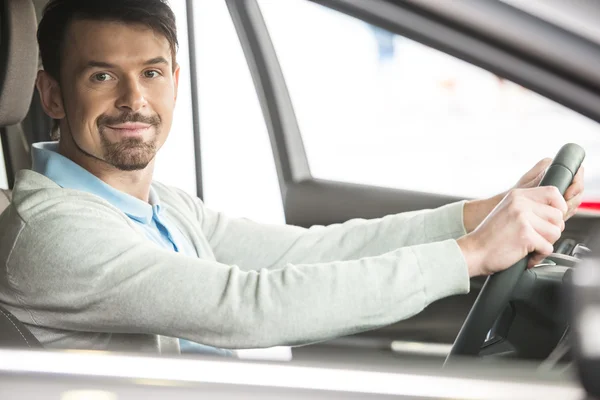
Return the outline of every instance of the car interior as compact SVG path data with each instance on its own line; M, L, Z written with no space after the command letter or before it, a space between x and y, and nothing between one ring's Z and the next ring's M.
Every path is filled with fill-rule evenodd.
M37 21L33 4L28 1L5 1L3 6L0 18L1 39L2 43L0 47L2 64L0 68L0 125L4 144L8 135L19 134L10 132L15 125L19 125L25 118L28 113L36 77L38 60L38 49L32 39L37 28ZM6 310L0 307L0 342L3 347L24 347L31 348L42 347L37 340L22 323ZM9 204L12 193L8 190L3 190L0 199L0 207L3 211Z
M298 141L290 136L299 127L285 122L287 113L294 112L287 93L275 77L282 77L271 42L260 38L268 33L256 11L256 2L228 0L228 6L240 37L259 92L263 94L265 113L272 116L270 136L272 145L280 147L277 162L287 223L306 227L341 222L358 217L378 217L391 213L439 206L458 199L452 196L442 196L310 178L310 172L305 173L297 151L286 145ZM516 287L480 346L472 354L491 360L502 358L526 360L552 367L563 368L573 362L569 340L570 327L566 288L573 268L588 254L592 235L599 228L598 212L583 210L570 220L553 254L519 280ZM456 9L436 8L431 1L381 2L383 8L370 12L352 6L352 2L323 0L314 2L362 18L392 31L414 37L453 53L461 53L460 46L431 39L436 33L421 31L422 27L390 22L391 14L385 15L383 5L397 7L409 16L416 16L464 35L470 33L490 49L501 49L511 55L516 67L493 65L491 51L479 59L465 52L462 58L475 61L570 107L600 122L600 109L591 107L600 103L600 76L591 77L550 61L541 63L542 57L511 45L511 38L501 39L492 30L473 26L464 21L462 27ZM0 134L8 185L0 194L0 213L9 205L16 170L30 167L29 148L33 142L49 140L51 121L42 111L34 86L39 63L35 31L45 0L0 0ZM315 359L336 362L352 359L376 363L394 363L411 357L433 359L442 365L485 283L484 278L474 278L468 295L451 297L438 301L416 316L384 328L294 349L294 360L303 361ZM43 348L26 327L0 305L0 348ZM596 51L589 58L600 59L600 44L574 38L574 34L539 21L535 28L542 32L553 32ZM527 71L527 66L545 76L545 84L526 74L518 75L519 68ZM518 16L523 21L534 18L523 13ZM590 100L582 106L581 98Z

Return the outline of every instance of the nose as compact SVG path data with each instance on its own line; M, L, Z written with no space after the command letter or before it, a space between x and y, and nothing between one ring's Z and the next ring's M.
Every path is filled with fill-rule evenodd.
M116 107L123 111L136 112L144 108L147 103L144 94L143 88L136 79L122 79L120 86L120 94L116 103Z

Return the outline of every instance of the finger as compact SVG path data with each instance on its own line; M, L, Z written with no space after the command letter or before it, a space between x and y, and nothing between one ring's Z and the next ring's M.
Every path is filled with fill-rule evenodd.
M553 245L560 237L562 232L562 228L534 214L529 218L529 222L534 231L543 239L545 243L540 244L541 248L535 248L534 250L540 253L545 255L549 254L553 252ZM561 225L563 222L561 219Z
M540 263L545 257L549 255L553 252L553 248L552 244L545 239L539 234L533 230L531 234L530 233L529 241L534 250L530 253L530 257L528 261L528 268L531 268L536 265Z
M538 217L558 227L562 233L564 229L565 225L564 218L564 214L560 210L556 208L546 204L542 204L534 203L532 208L532 212Z
M525 176L529 175L533 178L541 174L551 165L552 159L553 158L544 158L536 163L532 169Z
M584 188L584 170L583 166L581 166L575 176L571 184L567 189L564 196L566 200L569 200L583 192Z
M546 170L553 160L550 158L544 158L535 164L535 166L522 177L520 181L520 186L529 187L533 187L537 186L543 177Z
M565 217L565 221L572 217L577 211L577 210L581 204L583 197L583 193L579 193L579 194L567 201L568 210L566 215Z
M526 189L525 196L534 201L540 203L549 205L558 209L565 215L569 209L565 200L557 188L553 186L544 186L530 189Z

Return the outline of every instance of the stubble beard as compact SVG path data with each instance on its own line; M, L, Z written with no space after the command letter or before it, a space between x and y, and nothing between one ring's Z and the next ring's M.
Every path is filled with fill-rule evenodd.
M157 151L157 146L158 126L153 127L156 131L153 137L148 142L140 138L126 138L115 143L109 141L104 132L103 126L99 130L103 153L103 160L118 169L124 171L135 171L145 169L154 158Z

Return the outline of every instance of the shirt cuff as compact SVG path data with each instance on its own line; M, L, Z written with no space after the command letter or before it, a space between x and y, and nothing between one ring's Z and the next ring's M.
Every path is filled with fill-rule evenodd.
M411 247L413 250L418 261L423 280L425 294L427 305L439 299L453 295L469 293L470 287L470 279L467 264L460 248L455 240L451 239L435 243L435 251L432 251L431 244L420 245Z
M425 234L430 242L440 241L450 239L457 239L467 234L464 224L464 208L466 200L458 202L452 203L438 208L425 215L424 220Z

